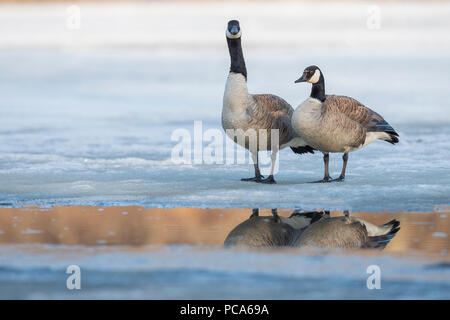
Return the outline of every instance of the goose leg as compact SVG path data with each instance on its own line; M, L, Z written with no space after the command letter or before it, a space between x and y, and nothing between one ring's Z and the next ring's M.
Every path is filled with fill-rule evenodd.
M262 182L260 181L264 178L260 173L260 172L258 164L258 152L256 151L255 153L251 153L252 155L252 159L254 163L255 173L255 177L251 178L242 178L241 181L249 181Z
M275 223L276 222L279 222L280 220L280 219L277 212L277 208L273 208L272 211L271 211L274 218Z
M250 219L256 217L260 216L259 215L259 208L253 208L252 211L252 215L248 218Z
M330 182L332 179L329 174L329 153L324 153L323 159L324 161L324 166L325 170L324 177L322 180L315 181L312 183L321 183Z
M341 182L345 180L345 173L348 160L348 152L345 152L342 158L343 158L343 165L341 173L339 177L335 179L331 180L337 182Z
M265 179L261 180L261 183L274 184L276 184L276 182L274 179L274 170L277 157L278 153L278 150L275 150L271 152L271 172L269 176Z

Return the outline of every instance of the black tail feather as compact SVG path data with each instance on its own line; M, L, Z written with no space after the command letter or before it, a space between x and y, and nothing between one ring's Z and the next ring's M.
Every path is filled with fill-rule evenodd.
M399 142L398 134L394 131L395 132L385 132L389 135L390 139L388 140L384 140L394 145L395 144Z
M399 221L395 219L394 219L383 225L384 226L391 226L391 230L387 234L379 236L373 236L368 238L368 242L367 247L378 249L384 249L389 242L394 238L396 234L400 229L399 225L401 225Z
M392 227L392 229L399 227L400 223L398 220L394 219L392 220L382 226L387 226L391 225Z
M393 128L392 130L386 131L389 135L393 135L394 136L399 137L399 135Z
M317 150L307 145L306 146L294 147L290 147L294 153L301 154L307 153L311 153L314 154L314 150Z
M365 129L369 132L383 132L390 136L388 137L390 138L383 139L383 140L392 144L395 144L399 142L399 138L398 140L399 135L391 125L385 121L382 117L377 114L375 115L377 116L372 119L372 124Z
M391 141L392 139L391 143L394 144L399 142L398 134L397 136L395 136L391 134L390 133Z

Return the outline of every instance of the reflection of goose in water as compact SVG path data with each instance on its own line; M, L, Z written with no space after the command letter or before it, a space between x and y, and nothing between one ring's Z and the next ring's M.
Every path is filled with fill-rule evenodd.
M400 228L400 223L395 219L381 226L377 226L364 220L346 215L341 217L335 217L318 221L305 229L299 235L292 245L298 247L314 247L337 248L378 248L383 249L393 238Z
M247 246L254 247L277 246L314 247L337 248L376 248L383 249L392 239L400 228L397 220L393 220L381 226L377 226L364 220L354 217L350 217L346 211L345 216L329 218L329 212L325 211L319 212L320 211L303 213L295 212L288 218L282 217L262 217L257 214L257 209L254 209L252 216L232 230L225 240L225 245L234 246Z
M301 213L295 212L288 218L277 216L276 209L272 209L272 216L259 216L259 209L253 209L253 212L249 219L236 226L229 234L226 239L224 244L227 246L247 246L256 247L285 246L292 242L296 238L299 231L322 218L327 213L323 212L311 212Z

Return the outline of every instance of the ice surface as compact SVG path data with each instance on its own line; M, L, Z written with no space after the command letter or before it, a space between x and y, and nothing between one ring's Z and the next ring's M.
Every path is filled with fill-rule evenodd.
M449 205L450 187L450 104L448 97L450 65L449 4L382 4L381 29L372 31L366 27L368 5L350 4L339 6L324 4L245 4L237 11L234 5L219 3L207 7L202 4L181 4L184 10L174 12L171 4L152 3L136 4L117 4L105 11L102 4L81 5L84 19L79 31L65 29L66 5L48 4L38 8L33 5L0 5L0 203L4 206L41 205L136 205L163 207L188 206L210 207L253 206L346 209L361 211L397 210L426 211L441 205ZM395 146L379 141L360 151L350 154L347 178L345 183L320 185L305 183L323 177L322 155L297 155L288 150L281 151L277 186L241 182L239 178L252 176L252 165L174 165L171 160L171 150L177 144L170 139L173 130L183 128L193 131L194 120L202 120L204 128L220 128L223 89L229 66L224 30L226 22L233 14L241 20L250 91L254 93L270 92L282 96L295 107L309 95L309 86L292 83L307 65L318 64L324 72L328 92L352 96L378 112L400 133L400 143ZM335 177L341 168L341 156L332 154L331 171ZM201 15L197 12L200 6L205 8ZM13 28L19 21L22 28Z
M97 248L50 245L21 245L9 246L1 245L0 253L0 298L17 299L85 299L275 299L448 299L450 290L450 269L448 263L437 260L423 260L385 255L370 256L361 254L347 255L337 252L324 255L320 252L300 253L296 250L275 251L269 250L251 251L226 249L215 247L170 246L133 249L122 247L101 247ZM77 264L81 271L81 290L67 290L65 284L68 276L65 272L68 266ZM378 265L381 271L381 290L369 290L366 285L368 276L367 266Z

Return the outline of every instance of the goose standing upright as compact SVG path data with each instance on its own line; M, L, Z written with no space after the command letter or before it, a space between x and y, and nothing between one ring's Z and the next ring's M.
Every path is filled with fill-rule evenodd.
M309 146L296 134L291 125L291 118L294 110L286 101L277 96L269 94L249 94L247 86L247 72L241 44L241 30L238 20L230 20L227 27L226 35L231 62L230 70L226 84L223 101L222 118L222 127L230 138L250 151L254 165L255 177L242 179L242 181L252 181L264 183L275 183L273 175L278 151L288 146L296 153L313 153L313 149ZM261 175L258 163L258 151L271 150L271 159L272 163L270 175L266 179ZM271 145L271 137L273 130L278 130L279 141ZM249 130L255 134L254 144L250 140Z
M376 140L382 140L394 144L399 142L398 133L385 121L383 117L354 99L347 96L325 95L325 86L323 74L317 66L309 66L304 71L302 76L294 83L308 82L312 84L311 96L298 106L292 117L292 125L295 130L311 147L320 151L324 154L325 175L323 179L315 182L344 181L345 175L349 152L358 150ZM330 152L343 152L343 166L339 178L332 180L329 174L328 165Z

